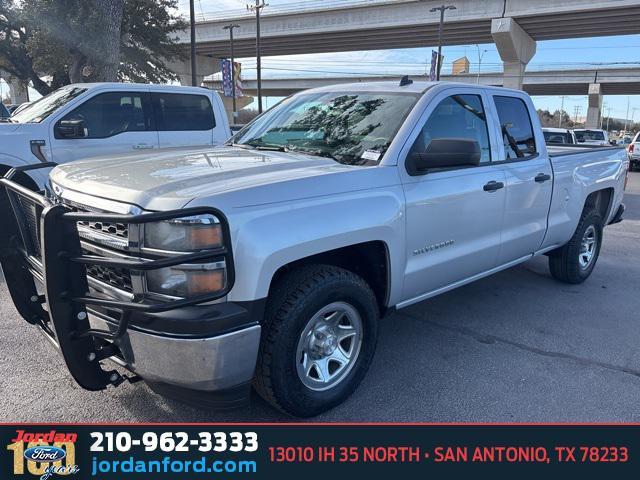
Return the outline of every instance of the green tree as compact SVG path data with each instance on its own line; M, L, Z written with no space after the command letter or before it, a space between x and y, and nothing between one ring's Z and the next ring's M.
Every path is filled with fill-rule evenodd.
M184 57L176 41L177 32L186 28L186 22L175 13L178 0L21 0L0 0L0 68L23 81L30 81L40 93L45 94L62 85L87 81L111 81L122 80L157 83L177 78L167 65L167 61ZM47 83L41 77L47 77Z

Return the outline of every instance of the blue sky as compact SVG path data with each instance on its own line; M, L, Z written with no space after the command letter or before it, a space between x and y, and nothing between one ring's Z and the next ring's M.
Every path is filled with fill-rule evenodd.
M433 45L424 48L302 55L274 57L265 57L263 61L263 78L302 76L322 76L323 72L336 76L330 72L363 74L370 73L411 74L424 73ZM537 42L537 53L528 65L528 70L576 68L588 68L599 64L604 68L611 66L640 65L640 59L637 53L640 49L640 35L628 35ZM478 48L482 57L481 71L501 71L502 65L494 44L443 47L445 61L442 72L450 72L450 62L465 55L470 59L472 73L478 70ZM196 0L196 19L247 14L245 0ZM605 114L609 111L612 117L625 118L628 100L630 118L634 107L638 108L636 119L640 119L640 94L630 96L604 96ZM280 10L312 8L322 2L307 0L268 0L269 5L262 11L266 14ZM579 117L586 115L588 97L576 95L564 97L564 110L573 114L575 105L580 107ZM536 96L534 102L538 108L554 110L560 108L561 100L560 96ZM242 59L244 77L255 78L255 58ZM181 9L188 14L188 0L180 0Z

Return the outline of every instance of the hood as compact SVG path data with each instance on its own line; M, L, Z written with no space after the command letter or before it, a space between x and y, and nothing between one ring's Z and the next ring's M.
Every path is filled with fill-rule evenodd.
M14 132L19 128L23 125L22 124L10 122L6 122L2 121L4 122L0 122L0 135L6 134L10 134Z
M307 196L330 194L334 188L345 189L334 182L323 182L321 186L313 179L319 176L359 170L366 167L354 167L342 165L330 159L289 152L280 152L248 150L237 147L209 147L189 149L168 149L142 154L96 158L84 161L72 162L56 167L50 174L51 181L64 190L68 189L99 197L137 205L144 209L159 210L182 207L191 201L225 193L253 190L253 195L234 195L233 207L290 200ZM276 184L297 180L304 181L298 188L271 188Z

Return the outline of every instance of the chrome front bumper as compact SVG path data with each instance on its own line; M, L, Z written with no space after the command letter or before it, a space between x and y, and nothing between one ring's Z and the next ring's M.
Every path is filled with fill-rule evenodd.
M120 348L126 367L147 381L168 384L187 389L211 392L228 389L252 381L260 340L261 328L258 324L246 328L216 336L201 338L182 338L149 333L129 328L121 339ZM98 314L89 312L89 321L92 328L115 331L116 326Z

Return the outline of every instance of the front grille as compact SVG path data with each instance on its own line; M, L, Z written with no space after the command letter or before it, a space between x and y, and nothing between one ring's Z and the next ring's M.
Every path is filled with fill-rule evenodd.
M111 267L99 265L86 265L86 270L87 276L124 291L131 293L133 293L133 289L132 285L130 272L127 270L115 267ZM86 252L90 254L92 252Z
M78 225L88 228L92 230L99 231L106 234L113 235L118 237L128 239L128 224L122 223L95 222L85 221L79 221Z
M41 258L40 239L40 227L39 222L42 211L42 206L21 195L15 195L18 201L24 217L24 223L27 231L25 232L28 238L24 240L31 245L26 246L28 253Z

